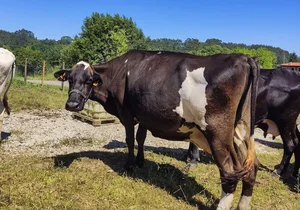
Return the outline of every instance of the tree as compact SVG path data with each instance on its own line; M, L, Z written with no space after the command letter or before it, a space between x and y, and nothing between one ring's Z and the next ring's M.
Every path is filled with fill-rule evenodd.
M188 38L188 40L187 38L183 44L184 46L184 51L185 51L192 54L196 54L196 52L200 49L203 44L197 39Z
M200 55L204 56L218 54L222 53L227 54L232 53L230 52L232 51L227 48L223 48L219 45L213 45L209 46L206 46L200 49L194 54L199 55Z
M64 36L62 37L61 38L61 39L57 41L59 44L66 45L71 44L73 40L70 36Z
M28 64L28 71L27 69L28 74L33 74L37 73L39 74L41 72L42 68L43 55L42 54L39 50L32 50L31 48L27 47L20 47L14 51L18 65L19 65L23 66L21 68L23 72L24 68L25 58L27 58Z
M268 68L266 69L274 68L276 65L276 61L277 59L274 53L270 51L265 48L258 48L256 52L256 56L258 57L260 64L261 68Z
M289 62L298 62L299 60L297 54L294 52L290 54L289 57Z
M91 63L102 63L107 61L126 52L127 50L132 49L146 49L146 39L141 29L137 28L136 24L129 18L124 17L117 14L113 16L109 15L100 14L96 12L89 17L85 18L84 22L82 26L82 32L77 36L74 39L70 46L71 47L65 47L62 52L62 57L69 62L74 63L80 60L85 60Z
M218 46L222 45L222 41L218 39L212 38L213 39L208 39L205 41L205 45L220 45Z

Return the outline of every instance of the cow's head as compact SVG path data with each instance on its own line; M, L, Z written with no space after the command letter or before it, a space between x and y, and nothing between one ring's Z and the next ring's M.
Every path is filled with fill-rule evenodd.
M74 66L72 70L62 70L54 73L54 77L61 81L69 81L69 95L68 99L66 103L66 109L70 111L79 111L83 110L85 102L89 99L93 93L93 88L102 84L102 81L99 74L95 72L94 67L84 61L80 61Z

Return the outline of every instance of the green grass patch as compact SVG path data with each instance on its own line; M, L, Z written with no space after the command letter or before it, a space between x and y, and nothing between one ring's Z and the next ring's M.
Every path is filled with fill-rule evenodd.
M54 145L54 147L58 148L62 146L90 146L95 144L96 143L95 139L91 138L93 137L80 138L76 137L71 137L73 138L66 138L61 140L58 144Z
M62 91L61 92L60 87L54 86L44 85L43 87L39 84L25 83L22 81L15 79L13 82L11 87L8 93L8 101L11 108L13 112L17 112L23 110L46 109L60 109L64 108L68 95L68 90Z
M27 157L14 157L0 156L1 161L0 168L0 209L195 209L215 209L220 195L220 186L219 173L215 164L206 161L187 172L185 168L185 163L179 160L170 153L161 153L157 151L146 152L146 159L144 167L135 169L129 174L122 169L127 156L126 149L112 152L106 151L91 151L64 155L51 158ZM281 209L300 209L300 195L293 190L294 182L289 178L280 179L273 176L267 171L259 171L253 197L252 208L256 210ZM260 162L271 168L280 161L282 153L274 155L259 155ZM233 207L237 206L241 189L240 183L235 194Z

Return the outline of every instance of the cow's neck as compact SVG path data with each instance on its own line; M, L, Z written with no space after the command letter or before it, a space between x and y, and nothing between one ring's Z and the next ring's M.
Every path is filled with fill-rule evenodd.
M100 74L101 78L103 81L103 85L94 89L93 100L97 101L102 104L107 111L111 113L116 114L117 110L122 106L124 99L125 88L126 82L126 69L120 63L115 60L111 61L101 65L94 66L96 72Z

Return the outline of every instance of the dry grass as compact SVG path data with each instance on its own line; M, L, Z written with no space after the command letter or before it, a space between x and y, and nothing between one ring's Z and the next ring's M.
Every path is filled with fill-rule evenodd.
M218 170L208 157L203 160L204 162L187 172L183 161L178 160L177 155L168 153L160 154L156 151L147 151L145 166L140 169L136 169L131 173L127 173L123 170L123 166L127 151L123 150L107 151L91 151L64 155L51 158L27 157L23 156L14 158L2 157L0 168L1 173L0 180L0 209L215 209L220 193ZM252 204L253 209L300 209L300 195L295 192L295 182L289 178L280 179L265 171L259 171ZM271 169L281 157L280 152L276 155L260 155L260 161ZM239 184L234 201L236 207L241 189Z

